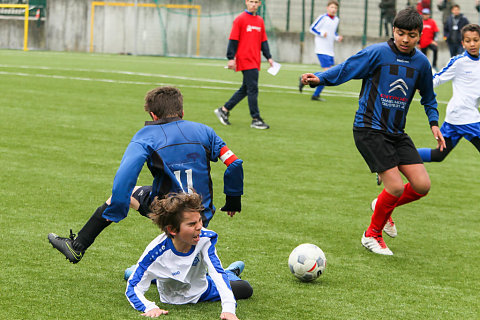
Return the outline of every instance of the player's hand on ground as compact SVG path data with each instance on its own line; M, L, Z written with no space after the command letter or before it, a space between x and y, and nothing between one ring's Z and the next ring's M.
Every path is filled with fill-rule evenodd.
M235 316L237 315L227 312L223 312L222 314L221 312L220 319L225 320L240 320Z
M431 129L434 136L437 141L438 146L437 148L441 151L442 151L446 148L446 144L443 136L438 126L432 126Z
M233 60L228 60L227 68L230 69L235 70L236 66L235 60L231 59Z
M315 74L310 73L306 73L301 76L302 83L305 85L318 85L320 82L319 78L314 75Z
M143 316L155 318L165 314L165 315L169 313L167 312L169 311L158 308L154 308L147 312L140 314Z

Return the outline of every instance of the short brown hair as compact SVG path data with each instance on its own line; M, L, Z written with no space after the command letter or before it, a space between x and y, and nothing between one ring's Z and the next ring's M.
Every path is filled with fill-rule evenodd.
M169 193L163 200L156 197L150 205L151 212L148 217L171 238L173 236L167 231L167 226L171 226L174 231L179 232L183 217L184 212L201 212L205 209L202 204L202 199L200 195L194 192L190 194L186 193Z
M145 103L144 107L146 112L153 112L158 118L163 119L173 117L183 117L183 97L179 89L172 87L165 86L167 87L159 87L151 90L146 94L145 99Z
M477 33L480 37L480 26L476 24L467 24L461 29L462 41L464 40L464 34L469 31L472 32L477 32Z
M339 5L339 2L336 0L331 0L327 3L327 7L331 5L331 4L335 4L337 7L338 9Z

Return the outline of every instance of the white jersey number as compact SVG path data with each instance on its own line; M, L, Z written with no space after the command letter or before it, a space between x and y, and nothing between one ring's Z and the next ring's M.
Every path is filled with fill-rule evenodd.
M187 181L187 192L190 194L192 194L194 189L193 186L192 169L188 169L184 171L186 175ZM181 181L181 170L176 170L178 171L174 171L175 176L179 184L182 188L183 192L185 192L185 189Z

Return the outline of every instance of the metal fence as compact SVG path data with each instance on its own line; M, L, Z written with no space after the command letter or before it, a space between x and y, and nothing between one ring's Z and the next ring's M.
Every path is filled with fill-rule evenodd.
M272 28L277 31L284 32L297 32L308 31L309 26L318 15L325 13L328 0L263 0L267 7L268 18ZM339 33L349 36L359 36L378 37L382 27L380 10L379 5L381 0L339 0L340 5L338 14L340 18ZM475 9L476 0L458 0L454 2L461 6L462 13L473 23L478 23L479 19L478 13ZM440 29L442 26L442 12L437 8L437 4L443 0L431 0L432 18L436 20ZM397 11L409 6L417 7L418 0L396 0L396 7Z

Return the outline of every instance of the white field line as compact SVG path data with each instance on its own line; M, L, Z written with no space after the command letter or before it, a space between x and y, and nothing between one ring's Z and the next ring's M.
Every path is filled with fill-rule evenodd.
M10 65L0 64L0 68L11 68L33 70L42 70L72 72L94 72L108 74L116 74L134 76L160 78L182 80L194 82L204 82L218 84L222 84L239 86L240 82L200 78L196 78L154 73L147 73L98 69L68 68L38 66L16 65ZM9 75L25 77L32 77L84 81L125 84L148 85L163 86L172 84L170 83L122 80L103 78L79 77L73 76L53 75L34 73L35 74L28 73L16 72L0 71L0 75ZM266 84L259 84L259 88L260 92L278 93L299 94L296 86L285 86ZM358 92L344 91L336 90L326 87L322 94L326 96L336 96L340 95L346 97L358 98ZM237 88L214 86L191 85L183 84L179 87L197 88L213 90L226 90L230 91ZM447 102L441 101L437 102L447 104ZM413 99L416 101L420 101L420 99Z

